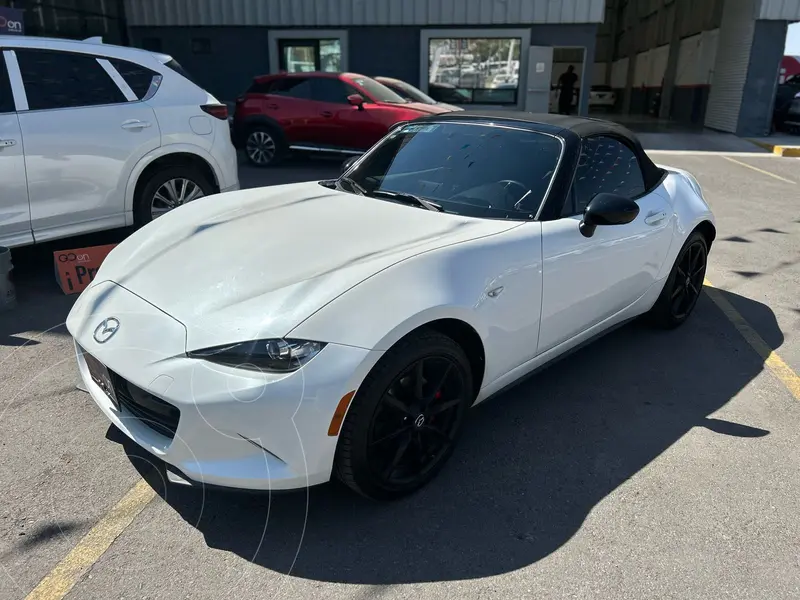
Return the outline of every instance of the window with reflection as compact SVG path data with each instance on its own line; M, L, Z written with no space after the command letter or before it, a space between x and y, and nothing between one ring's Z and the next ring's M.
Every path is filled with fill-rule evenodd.
M429 41L429 95L438 101L454 104L475 104L512 105L517 103L518 97L521 38L434 38Z

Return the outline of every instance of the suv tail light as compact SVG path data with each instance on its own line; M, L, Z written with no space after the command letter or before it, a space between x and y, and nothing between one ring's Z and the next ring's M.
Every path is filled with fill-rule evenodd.
M201 109L208 114L218 119L223 120L227 120L228 116L228 109L227 105L223 104L209 104L200 106Z

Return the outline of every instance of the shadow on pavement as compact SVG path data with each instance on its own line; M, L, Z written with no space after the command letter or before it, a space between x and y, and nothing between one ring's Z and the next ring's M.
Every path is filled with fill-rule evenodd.
M17 304L16 308L0 313L0 346L19 346L38 343L16 335L22 333L49 331L66 335L65 319L78 295L64 295L57 282L54 264L53 253L58 251L119 242L128 234L128 230L120 229L18 248L12 249L12 260L13 264L12 279L16 290Z
M611 334L492 401L473 409L458 450L438 478L417 494L389 505L366 501L335 484L289 494L257 495L163 486L163 474L146 466L153 463L133 442L122 441L132 461L170 506L203 534L209 547L230 552L267 569L313 580L360 584L389 584L471 579L511 572L545 558L570 540L597 504L697 426L737 439L735 443L757 444L768 431L711 417L761 372L764 364L705 294L694 316L683 328L669 332L656 331L636 322ZM784 341L774 316L767 306L721 291L724 296L761 314L761 335L776 347Z

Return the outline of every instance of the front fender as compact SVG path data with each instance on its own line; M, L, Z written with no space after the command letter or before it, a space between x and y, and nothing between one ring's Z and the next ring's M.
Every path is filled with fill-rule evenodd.
M320 309L288 333L287 337L333 342L383 352L407 334L428 323L443 319L456 319L469 325L481 338L486 356L484 384L528 359L535 353L541 310L541 228L539 223L528 223L510 231L424 253L392 266L363 281ZM501 294L489 296L491 290L501 290Z
M180 143L164 145L148 153L139 160L130 173L126 187L125 200L126 224L133 225L132 215L136 186L143 171L155 161L167 155L181 153L194 155L206 161L218 178L222 171L216 159L205 149L197 145ZM219 185L222 190L228 183L220 180Z

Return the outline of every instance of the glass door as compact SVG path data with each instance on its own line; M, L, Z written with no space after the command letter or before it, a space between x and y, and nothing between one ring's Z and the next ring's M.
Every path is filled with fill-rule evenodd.
M292 73L317 71L336 72L341 71L341 43L339 39L279 39L278 43L279 55L279 70Z

